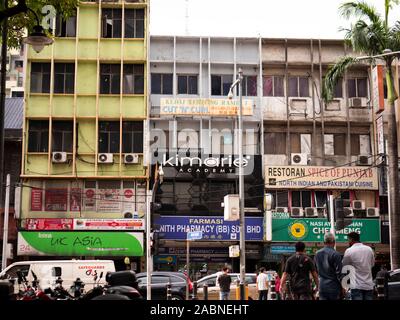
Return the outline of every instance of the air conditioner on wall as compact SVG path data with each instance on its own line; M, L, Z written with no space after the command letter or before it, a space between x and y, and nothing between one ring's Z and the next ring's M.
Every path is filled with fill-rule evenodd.
M308 161L308 155L305 153L292 153L291 156L291 164L294 165L307 165Z
M98 156L98 163L111 164L113 163L113 154L111 153L100 153Z
M324 207L318 207L316 208L317 210L318 216L328 217L326 216L328 216L327 213L327 209Z
M299 207L292 207L291 210L291 217L303 217L304 215L303 208Z
M133 153L131 154L125 154L124 157L124 163L127 164L138 164L139 162L139 154L135 154Z
M352 202L352 208L355 210L365 210L365 201L361 200L355 200L353 201Z
M361 166L365 165L367 166L372 164L372 157L369 155L358 155L357 158L357 165L361 165Z
M308 217L318 217L318 212L317 208L310 207L306 207L308 208L305 208L305 216Z
M362 107L362 99L360 98L354 97L349 99L349 107L357 108L358 107Z
M67 161L67 153L65 152L52 152L52 163L66 163Z
M380 213L380 212L379 208L372 207L368 207L370 208L367 208L366 212L366 216L369 217L379 217Z
M276 207L276 210L274 210L278 213L286 213L288 212L288 208L286 207Z
M352 208L346 207L343 208L344 214L344 216L347 217L354 217L354 213Z

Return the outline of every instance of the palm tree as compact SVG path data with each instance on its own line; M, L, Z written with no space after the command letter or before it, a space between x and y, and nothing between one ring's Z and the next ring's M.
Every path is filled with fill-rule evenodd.
M332 100L334 87L339 79L351 65L357 64L362 60L366 60L373 64L378 59L384 62L386 69L385 74L387 86L388 100L388 108L387 112L388 126L388 152L390 195L390 213L391 242L390 246L392 269L396 269L400 267L400 209L398 151L398 145L397 130L395 112L395 101L398 97L394 87L394 80L392 67L392 63L396 56L390 52L395 52L400 51L400 21L396 21L393 26L389 26L388 18L390 10L394 4L398 4L400 0L384 0L385 10L385 14L383 18L374 7L363 1L348 2L341 5L339 11L342 16L347 19L356 18L355 23L351 25L350 29L344 29L346 32L345 39L351 46L355 52L366 54L366 57L358 58L347 56L342 57L336 64L330 67L326 75L323 85L323 97L325 102Z

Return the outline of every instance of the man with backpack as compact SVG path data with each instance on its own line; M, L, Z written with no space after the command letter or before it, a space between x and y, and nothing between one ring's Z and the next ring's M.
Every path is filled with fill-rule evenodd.
M295 246L296 253L287 260L281 282L281 294L283 298L287 293L291 299L298 300L313 300L313 294L311 276L313 278L317 288L319 287L319 280L313 260L305 254L305 244L302 242L297 242Z

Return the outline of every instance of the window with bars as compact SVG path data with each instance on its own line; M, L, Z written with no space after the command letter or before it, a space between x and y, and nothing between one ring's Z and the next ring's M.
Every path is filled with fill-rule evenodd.
M173 92L173 75L171 74L151 73L151 93L154 94L172 94Z
M102 9L102 37L105 38L122 38L122 9Z
M361 78L351 78L347 79L347 84L348 96L349 98L358 97L367 97L367 79L368 78L365 77Z
M46 120L29 120L28 143L28 152L48 152L49 129L49 122Z
M143 153L143 121L129 121L123 122L122 133L122 141L123 153Z
M198 76L196 75L178 75L178 94L191 94L195 95L198 94Z
M49 63L32 63L31 66L31 74L30 91L33 93L50 93L50 82L51 64Z
M66 19L61 15L57 15L56 19L56 23L55 36L58 37L76 37L76 23L77 21L76 16L72 16Z
M120 149L120 122L116 121L104 121L99 123L99 140L98 147L99 153L119 153Z
M310 96L309 89L309 84L308 77L298 76L289 76L288 81L289 97L308 97Z
M144 38L144 18L145 16L144 9L125 9L125 38Z
M55 63L54 68L54 93L67 93L71 94L74 93L74 88L75 68L75 64L73 63Z
M267 96L282 97L284 96L284 77L282 76L264 76L263 79L263 96Z
M124 75L123 84L123 94L144 94L144 64L125 64L123 68Z
M233 76L231 75L211 75L211 95L216 96L227 96L229 92L230 86L232 85L233 81Z
M73 149L73 121L53 121L52 126L52 151L69 152L71 153Z

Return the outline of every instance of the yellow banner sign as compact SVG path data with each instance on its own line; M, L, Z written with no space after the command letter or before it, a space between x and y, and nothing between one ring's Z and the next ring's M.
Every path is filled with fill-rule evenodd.
M161 98L160 105L160 115L172 115L205 116L237 116L239 112L239 100L223 99L202 99L180 98ZM252 100L242 100L242 115L247 116L253 115L253 104Z
M365 167L325 167L303 166L265 166L265 180L266 188L275 189L300 189L304 188L317 189L340 189L373 190L378 190L378 177L377 168Z

